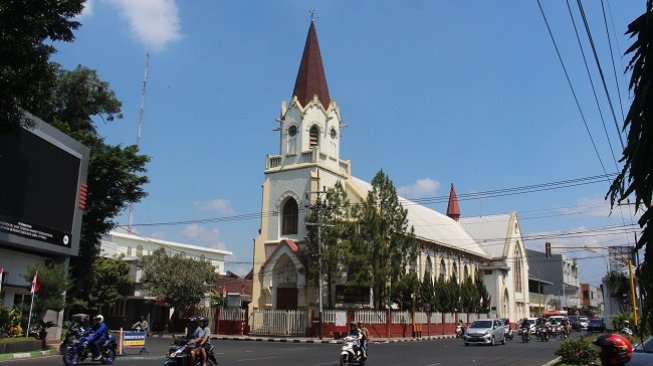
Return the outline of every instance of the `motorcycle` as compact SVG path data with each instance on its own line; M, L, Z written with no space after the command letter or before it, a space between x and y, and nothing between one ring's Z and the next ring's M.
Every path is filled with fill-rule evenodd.
M174 342L169 349L166 355L166 359L163 364L163 366L202 366L201 356L197 356L194 363L191 362L190 352L196 347L194 343L191 342L184 337L176 337L173 335ZM210 344L210 346L207 352L207 364L213 366L219 366L214 354L214 346Z
M505 329L504 334L504 338L508 340L513 340L513 332L510 326L506 326Z
M530 339L530 327L525 327L520 329L521 337L523 343L528 343Z
M75 339L72 344L67 347L63 355L63 361L66 366L75 366L79 363L84 361L87 359L92 359L92 353L91 348L86 343L81 341L81 339ZM104 364L112 364L115 359L118 347L116 338L114 336L110 336L100 347L99 351L100 353L100 357L99 361Z
M548 342L550 337L549 330L547 327L540 327L536 329L536 335L543 343L544 341Z
M367 356L363 351L360 346L360 340L356 337L347 336L343 339L344 343L341 352L339 365L342 366L346 365L350 363L356 363L361 366L364 366Z
M68 321L65 325L65 330L64 334L62 338L63 339L59 346L59 354L63 355L68 347L73 344L75 340L80 338L84 332L84 328L80 325L75 322Z
M625 326L620 330L620 334L630 336L632 337L633 336L633 332L631 328L627 326Z
M465 327L460 323L459 322L456 326L456 338L461 338L463 335L465 331Z

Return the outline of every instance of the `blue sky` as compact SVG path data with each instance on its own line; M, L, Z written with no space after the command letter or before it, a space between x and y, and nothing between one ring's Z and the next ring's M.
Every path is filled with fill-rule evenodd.
M80 64L96 70L122 100L124 119L112 122L97 121L99 133L111 144L135 144L145 57L149 45L152 50L141 151L152 157L147 174L152 182L145 187L150 195L135 207L135 223L155 223L225 217L259 213L265 155L278 153L277 121L281 101L290 99L309 24L309 9L317 10L316 26L331 97L337 102L347 126L342 135L341 158L352 160L352 174L368 182L380 168L391 177L400 194L412 199L447 195L452 182L459 195L602 175L604 171L574 101L536 1L248 1L92 0L79 20L83 23L72 44L55 44L59 51L52 59L70 70ZM633 244L633 235L597 229L615 225L631 225L632 209L617 210L609 217L609 205L603 199L609 185L608 181L574 187L460 202L462 217L518 211L527 248L542 250L548 234L554 246ZM570 1L605 120L604 128L590 87L565 0L544 0L543 6L606 173L618 171L605 130L617 160L621 157L620 142L575 1ZM622 71L628 59L620 56L631 43L624 34L627 24L644 11L644 0L604 0L614 50L619 89L616 84L599 0L584 2L587 17L621 129L620 95L624 111L631 103ZM251 267L252 244L260 222L256 219L194 224L138 226L138 234L188 243L233 250L226 269L245 274ZM555 249L579 260L582 282L598 283L605 270L605 261L595 253L565 249ZM446 201L428 206L440 212L446 211ZM571 238L566 232L583 229L585 233ZM126 212L117 221L127 224Z

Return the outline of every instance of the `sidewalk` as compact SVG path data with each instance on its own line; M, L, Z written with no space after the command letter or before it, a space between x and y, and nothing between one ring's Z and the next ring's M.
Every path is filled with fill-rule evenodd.
M304 337L285 337L263 336L250 336L228 335L216 335L211 337L211 339L216 340L250 341L259 342L306 343L322 343L335 344L342 343L342 340L339 340L331 338L323 338L323 339ZM455 335L440 335L436 336L430 336L419 338L371 338L369 343L386 343L409 342L434 340L445 339L451 339L455 338Z

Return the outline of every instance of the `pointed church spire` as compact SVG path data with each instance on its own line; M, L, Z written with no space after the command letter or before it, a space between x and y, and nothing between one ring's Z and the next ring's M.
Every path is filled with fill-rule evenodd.
M447 216L448 216L456 221L458 221L458 220L460 216L460 209L458 203L457 195L453 183L451 185L448 204L447 211Z
M293 96L297 97L302 106L304 106L313 99L314 95L316 95L324 108L327 109L330 103L330 99L317 36L313 19L312 17L308 33L302 58L293 92Z

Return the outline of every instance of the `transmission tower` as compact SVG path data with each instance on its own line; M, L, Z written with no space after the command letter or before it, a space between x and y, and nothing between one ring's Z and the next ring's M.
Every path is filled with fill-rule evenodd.
M150 50L148 47L145 64L144 71L144 76L142 84L141 99L140 107L139 112L139 117L138 130L136 144L140 152L142 131L144 122L146 96L148 76L149 71L150 55ZM129 220L128 231L131 233L133 229L134 215L134 203L132 202L129 207Z

